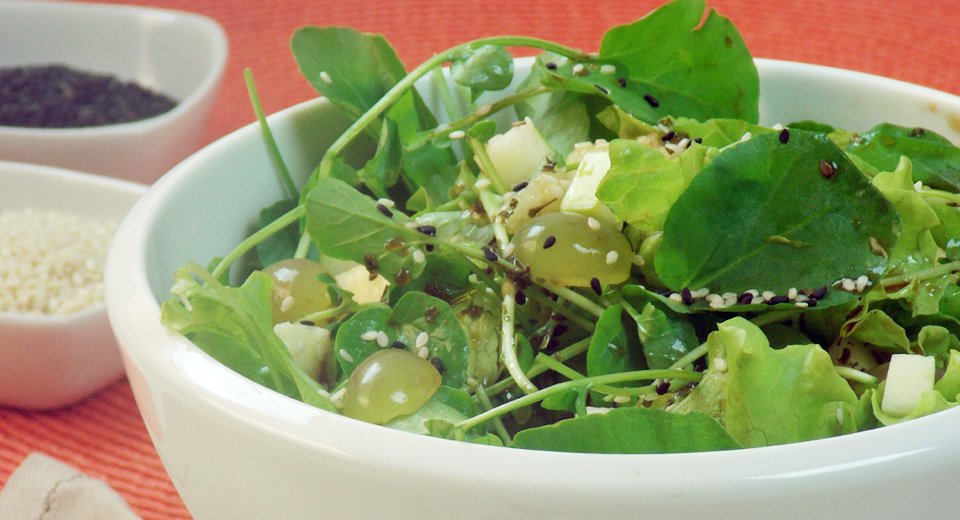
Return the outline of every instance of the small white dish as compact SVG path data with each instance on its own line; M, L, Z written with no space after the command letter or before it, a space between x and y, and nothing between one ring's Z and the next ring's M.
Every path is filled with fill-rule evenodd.
M179 103L171 111L140 121L94 127L56 129L0 126L0 159L51 165L147 183L153 180L198 148L205 124L226 65L228 45L224 31L215 21L199 15L176 11L131 6L31 0L4 0L0 5L0 67L61 64L79 70L111 75L125 81L131 81L174 98Z
M950 518L956 511L956 476L960 468L960 407L880 429L827 439L770 447L717 452L650 455L611 455L520 450L449 441L392 430L312 408L243 378L161 324L159 302L168 298L174 271L187 261L205 262L227 253L246 236L260 209L283 197L256 125L249 125L201 150L166 174L130 212L113 242L106 269L106 298L110 320L125 355L126 370L141 411L163 463L192 515L198 519L308 519L320 516L341 519L504 518L515 519L654 518L693 519ZM907 126L923 126L959 142L960 130L949 123L960 115L960 97L881 77L798 63L758 60L763 125L812 119L860 132L884 120ZM325 99L298 105L268 118L289 169L300 180L316 166L325 148L345 126L344 117ZM517 75L522 77L532 61L517 60ZM422 90L427 103L438 102L430 88Z
M121 355L108 323L104 304L101 302L74 313L63 315L49 315L0 312L0 405L32 409L48 409L61 407L80 401L123 375ZM7 210L25 209L54 210L90 218L119 221L145 190L145 186L131 182L38 165L0 161L0 208Z

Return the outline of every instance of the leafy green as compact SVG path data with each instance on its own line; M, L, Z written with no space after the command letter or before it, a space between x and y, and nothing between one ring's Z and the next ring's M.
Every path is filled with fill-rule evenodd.
M884 260L870 247L873 242L888 250L897 242L900 220L894 208L856 169L839 149L822 134L794 131L785 145L776 134L764 134L726 149L697 175L672 207L664 225L663 240L656 258L656 271L663 283L674 289L708 287L712 292L763 290L785 293L790 287L809 288L828 286L843 277L857 277L881 265ZM828 177L821 172L821 161L831 162L832 175Z
M615 305L607 308L598 321L587 352L587 374L590 376L638 370L646 367L640 350L635 331L625 325L626 319L622 307Z
M510 445L515 448L569 452L594 453L678 453L727 450L740 447L711 417L701 414L678 415L655 409L637 408L619 408L600 414L594 414L562 421L552 425L524 430L517 434Z
M914 164L912 179L935 188L949 190L955 192L960 190L960 150L944 137L929 130L903 127L885 122L872 128L852 141L848 147L849 152L860 157L881 171L894 171L903 155L909 157Z
M467 49L452 60L450 68L451 78L458 84L480 91L501 90L509 86L513 78L514 63L512 55L503 47L491 45L483 45L479 47Z

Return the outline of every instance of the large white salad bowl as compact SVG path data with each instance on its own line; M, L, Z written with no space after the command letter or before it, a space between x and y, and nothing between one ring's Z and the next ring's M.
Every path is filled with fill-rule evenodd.
M106 277L108 313L124 354L128 376L156 448L191 513L198 519L432 518L472 519L697 518L726 519L757 518L948 518L956 515L955 488L960 466L960 410L955 409L894 426L832 439L740 451L661 455L604 455L539 452L459 443L396 431L314 409L244 379L159 323L159 302L166 299L174 270L190 259L202 263L226 253L247 234L259 210L284 196L256 127L248 126L199 151L158 181L131 211L118 233L108 260ZM888 79L804 64L758 60L762 89L761 114L765 125L811 118L857 131L883 121L928 128L959 142L960 97ZM291 171L303 178L346 122L323 100L297 105L268 119ZM531 62L521 59L517 68L521 75Z

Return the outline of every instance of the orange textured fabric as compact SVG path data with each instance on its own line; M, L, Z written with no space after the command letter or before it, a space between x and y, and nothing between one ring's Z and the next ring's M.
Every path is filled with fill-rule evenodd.
M223 85L205 134L207 143L253 120L242 78L243 67L252 68L265 109L268 114L316 95L299 75L287 45L293 29L303 25L345 25L386 35L409 68L438 50L469 39L497 34L523 34L552 39L587 50L595 50L606 27L634 20L661 2L651 0L617 1L495 0L458 2L425 0L372 1L338 0L267 2L255 0L110 0L114 3L134 3L196 12L210 16L223 24L230 40L230 59ZM960 38L955 37L960 21L960 2L953 0L708 0L708 5L735 21L754 56L822 64L878 74L960 94ZM28 412L0 408L0 486L30 451L42 451L111 484L144 519L186 519L190 517L164 471L139 416L128 383L121 381L82 403L56 412Z

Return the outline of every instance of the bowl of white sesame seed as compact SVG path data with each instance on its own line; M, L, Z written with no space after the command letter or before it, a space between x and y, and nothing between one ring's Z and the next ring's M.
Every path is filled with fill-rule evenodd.
M139 184L40 165L0 161L0 361L4 374L0 381L0 405L34 409L46 409L62 407L80 400L122 376L120 354L107 322L103 301L103 265L109 245L120 219L145 189Z
M696 453L644 455L609 455L522 450L450 441L393 430L317 409L260 385L234 372L161 322L161 303L168 299L175 273L187 261L205 262L226 254L256 226L259 211L285 195L270 172L271 159L260 144L260 128L252 124L203 149L160 179L124 220L113 245L106 268L107 304L112 324L125 355L127 374L162 461L190 511L197 518L459 518L726 518L886 518L929 517L951 510L960 444L956 440L960 417L955 409L884 428L831 438L770 447ZM780 61L758 60L762 89L761 124L814 119L860 131L882 119L937 130L957 142L960 132L951 122L960 112L960 98L913 85L853 72ZM267 118L291 174L302 182L349 121L324 99L298 105ZM427 103L435 101L425 88ZM520 60L518 70L530 64Z

